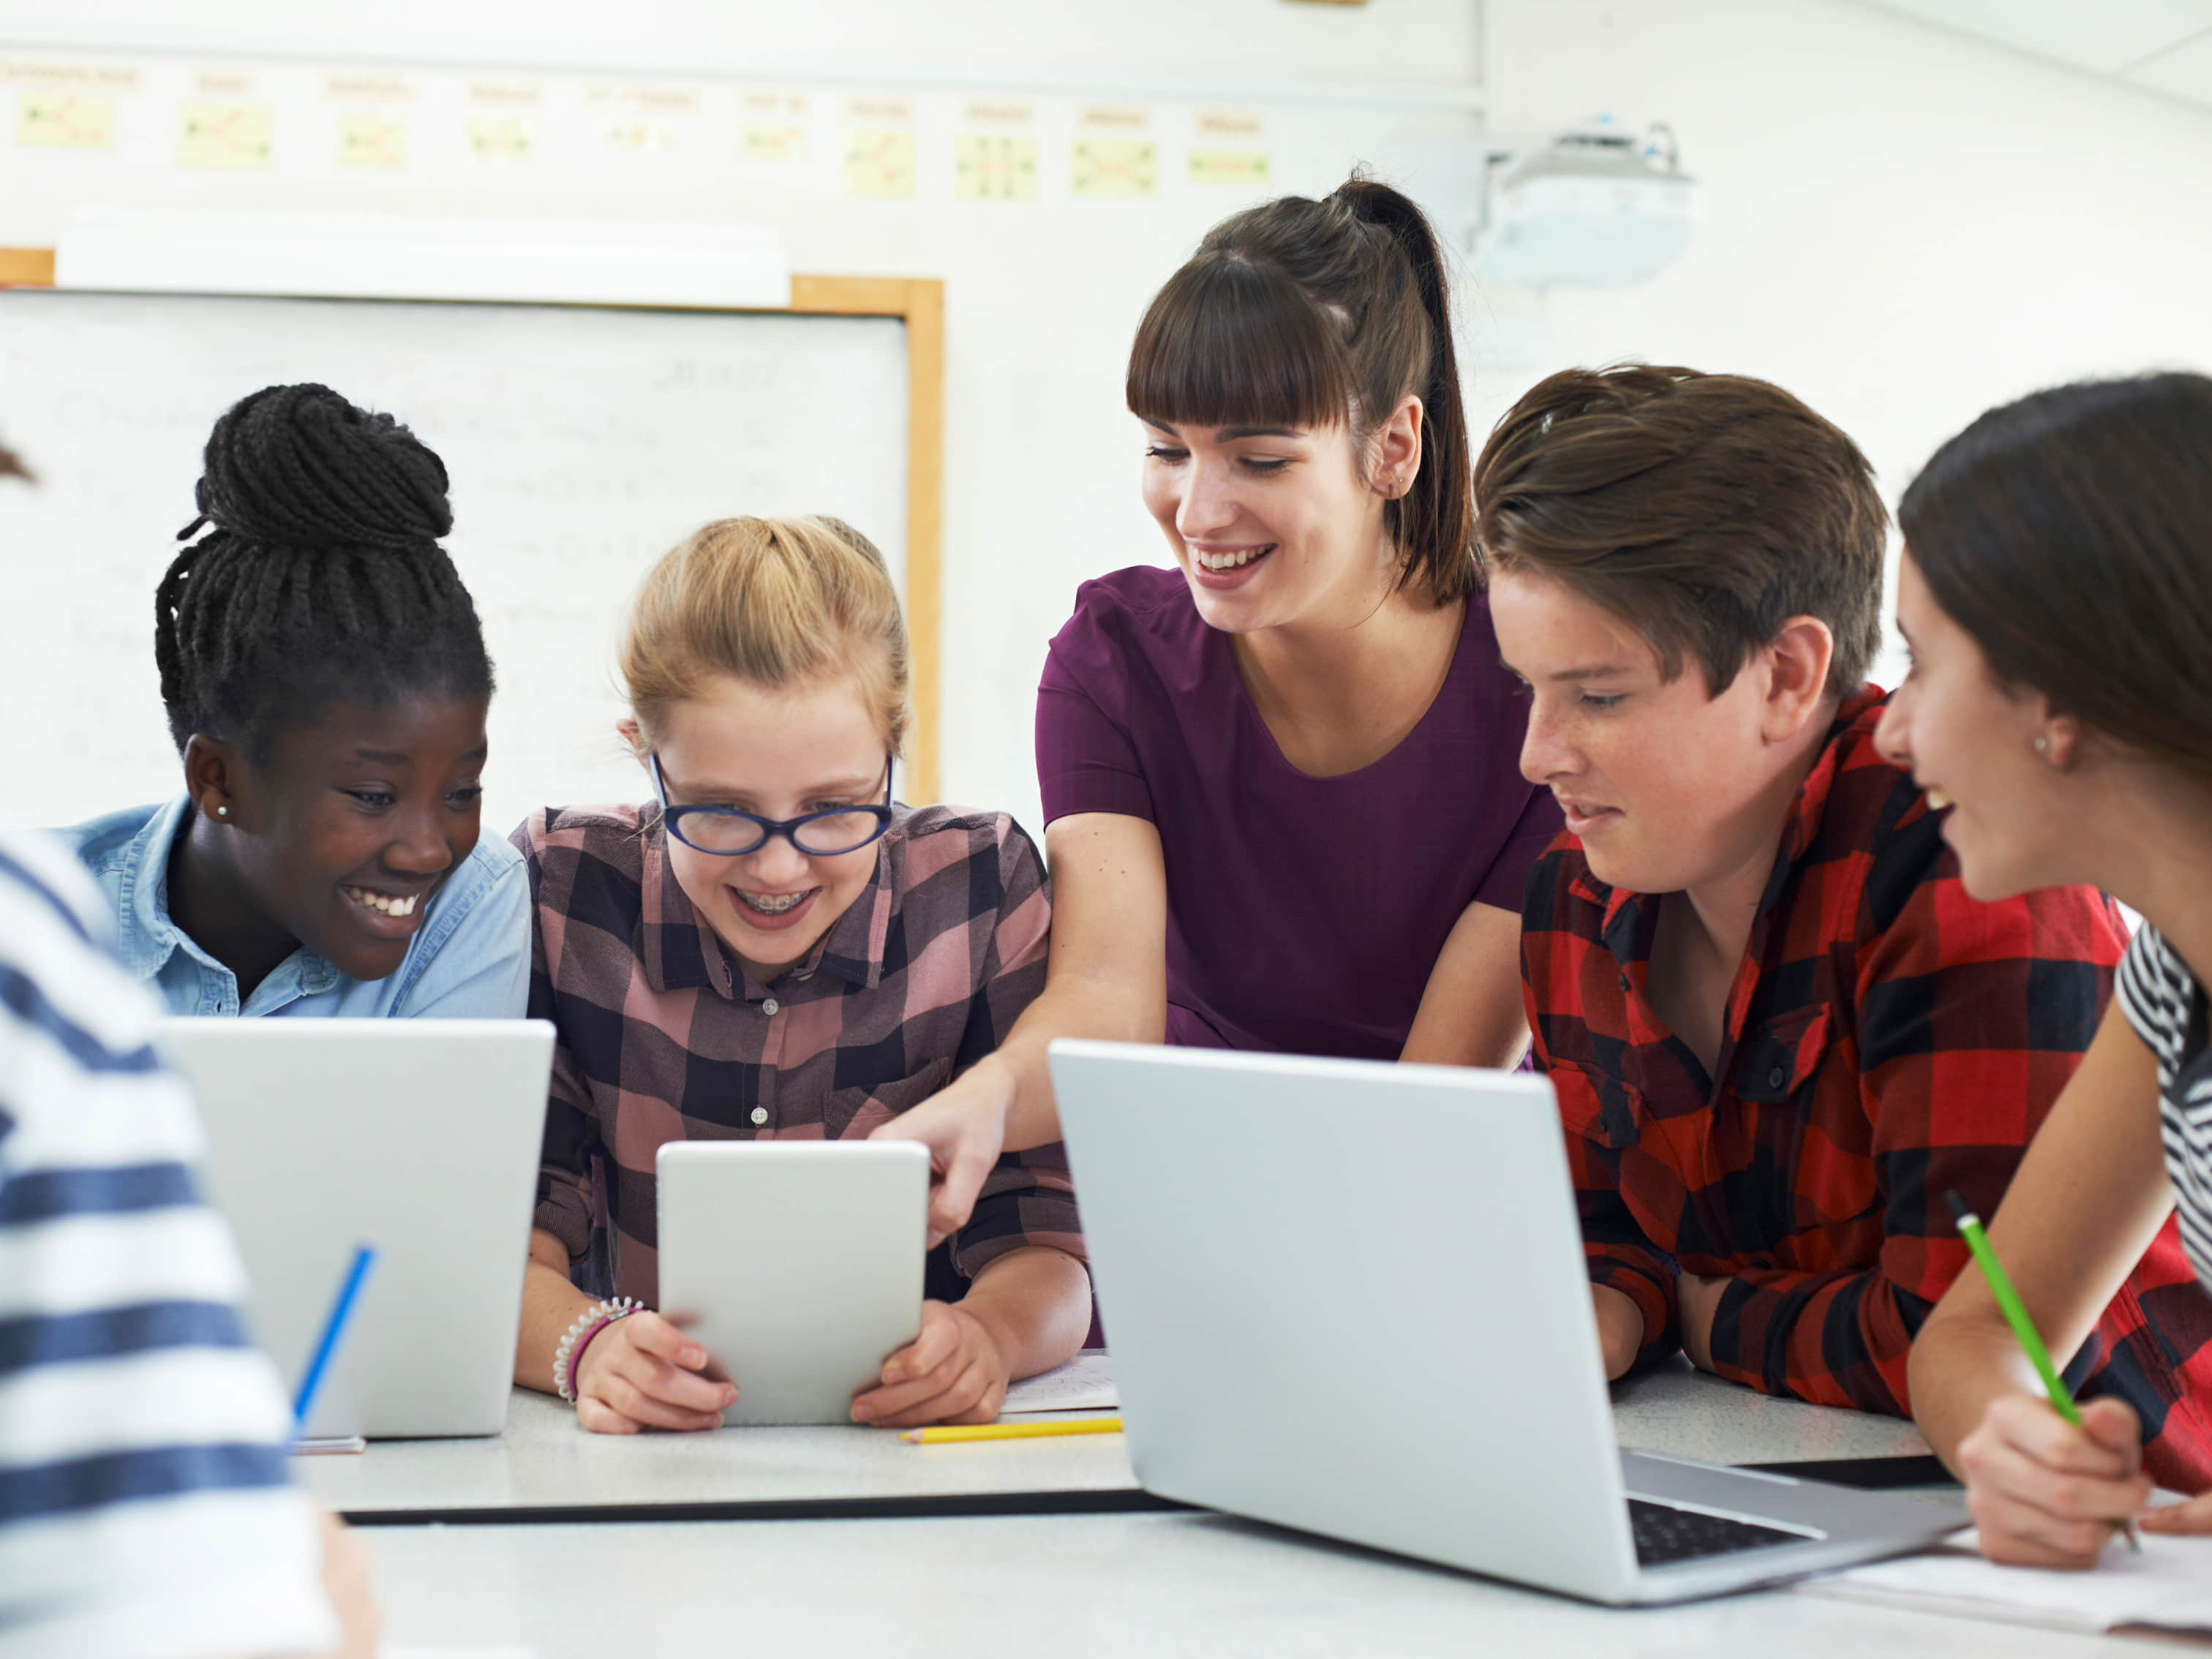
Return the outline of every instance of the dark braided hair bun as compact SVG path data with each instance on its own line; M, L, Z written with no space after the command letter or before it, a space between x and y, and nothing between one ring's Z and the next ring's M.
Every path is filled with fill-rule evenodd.
M442 460L390 415L366 412L325 386L305 384L269 387L235 404L214 425L195 495L200 515L179 539L213 527L177 556L157 589L155 649L170 727L180 750L196 732L242 744L256 764L264 763L280 723L311 723L332 700L380 705L407 696L489 696L493 673L473 604L439 541L453 526Z
M297 550L334 548L406 549L436 542L452 530L447 473L441 459L392 416L362 410L325 385L304 384L269 387L241 400L219 418L208 442L196 497L200 513L217 527L246 541Z

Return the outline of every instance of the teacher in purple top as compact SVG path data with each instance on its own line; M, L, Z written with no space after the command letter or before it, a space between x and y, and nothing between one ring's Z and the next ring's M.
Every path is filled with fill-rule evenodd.
M1517 968L1523 876L1561 826L1556 806L1518 771L1525 712L1499 659L1471 542L1470 459L1442 262L1431 228L1409 198L1357 177L1321 201L1286 197L1224 220L1154 299L1134 340L1126 393L1146 436L1143 498L1165 535L1175 568L1133 567L1087 583L1051 648L1040 690L1036 739L1055 902L1048 984L999 1050L878 1133L928 1142L942 1178L931 1207L933 1233L957 1226L999 1155L1059 1139L1045 1047L1061 1036L1496 1066L1516 1064L1527 1042Z

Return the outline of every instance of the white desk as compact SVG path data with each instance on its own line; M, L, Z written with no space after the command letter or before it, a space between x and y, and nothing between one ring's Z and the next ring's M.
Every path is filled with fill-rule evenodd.
M549 1396L516 1389L505 1435L489 1439L375 1443L362 1455L295 1459L297 1474L329 1506L349 1513L911 1498L1030 1492L1128 1492L1136 1487L1124 1442L1118 1435L969 1446L914 1447L887 1431L854 1428L731 1429L704 1435L593 1436L577 1429L571 1409ZM1928 1448L1909 1422L1769 1398L1692 1370L1681 1361L1614 1389L1617 1434L1629 1448L1731 1463L1916 1455Z
M629 1659L629 1656L806 1655L806 1659L1018 1659L1038 1653L1095 1658L1376 1659L1697 1656L1722 1659L1817 1659L1885 1653L1960 1659L2016 1659L2146 1653L2142 1645L1818 1601L1784 1590L1656 1611L1610 1611L1212 1515L1159 1514L887 1521L366 1528L391 1640L422 1645L526 1642L539 1659Z
M1807 1659L1890 1650L1968 1659L2142 1653L2129 1644L1810 1600L1784 1590L1653 1612L1609 1611L1216 1515L1161 1513L839 1520L459 1525L366 1528L391 1640L428 1647L525 1643L542 1659L802 1652L815 1659L916 1655L961 1659L1044 1649L1073 1656L1297 1659L1303 1656L1464 1656L1782 1655ZM562 1407L520 1392L502 1442L380 1443L360 1459L301 1459L302 1473L327 1502L361 1510L969 1493L1064 1488L1123 1491L1133 1484L1120 1437L922 1448L860 1430L726 1431L714 1436L605 1438L580 1434ZM1623 1444L1730 1462L1922 1455L1927 1449L1910 1424L1765 1398L1677 1365L1614 1389L1616 1424Z
M1654 1371L1613 1388L1616 1436L1626 1448L1728 1464L1927 1455L1929 1446L1909 1419L1815 1406L1763 1395L1696 1370L1679 1354Z
M851 1427L726 1429L702 1434L592 1435L578 1428L572 1408L550 1396L517 1389L504 1434L493 1439L375 1442L361 1455L295 1458L295 1473L325 1504L344 1512L584 1508L936 1497L1022 1492L1129 1492L1136 1488L1123 1439L1105 1435L1020 1443L1018 1456L1005 1456L1010 1447L917 1446L900 1441L895 1431ZM959 1455L979 1449L1000 1455Z

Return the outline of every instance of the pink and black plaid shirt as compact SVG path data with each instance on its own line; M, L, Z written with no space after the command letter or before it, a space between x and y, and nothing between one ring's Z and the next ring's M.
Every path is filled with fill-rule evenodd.
M536 920L529 1012L558 1028L535 1224L561 1238L586 1277L652 1304L657 1293L655 1158L660 1145L684 1139L862 1139L993 1051L1043 985L1051 905L1036 847L1009 816L936 806L897 809L869 884L805 961L767 985L754 980L723 945L675 880L657 807L544 809L512 837L526 859ZM1000 1255L1030 1243L1085 1254L1064 1151L1058 1144L1000 1158L967 1225L940 1247L933 1282L946 1265L964 1281Z

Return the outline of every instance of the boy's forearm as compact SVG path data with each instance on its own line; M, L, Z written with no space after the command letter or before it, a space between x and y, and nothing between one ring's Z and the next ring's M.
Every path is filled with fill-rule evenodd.
M1048 1246L1030 1244L994 1259L976 1276L959 1307L984 1324L1008 1364L1010 1378L1019 1379L1061 1364L1079 1351L1089 1330L1091 1309L1089 1276L1083 1264L1064 1251Z

